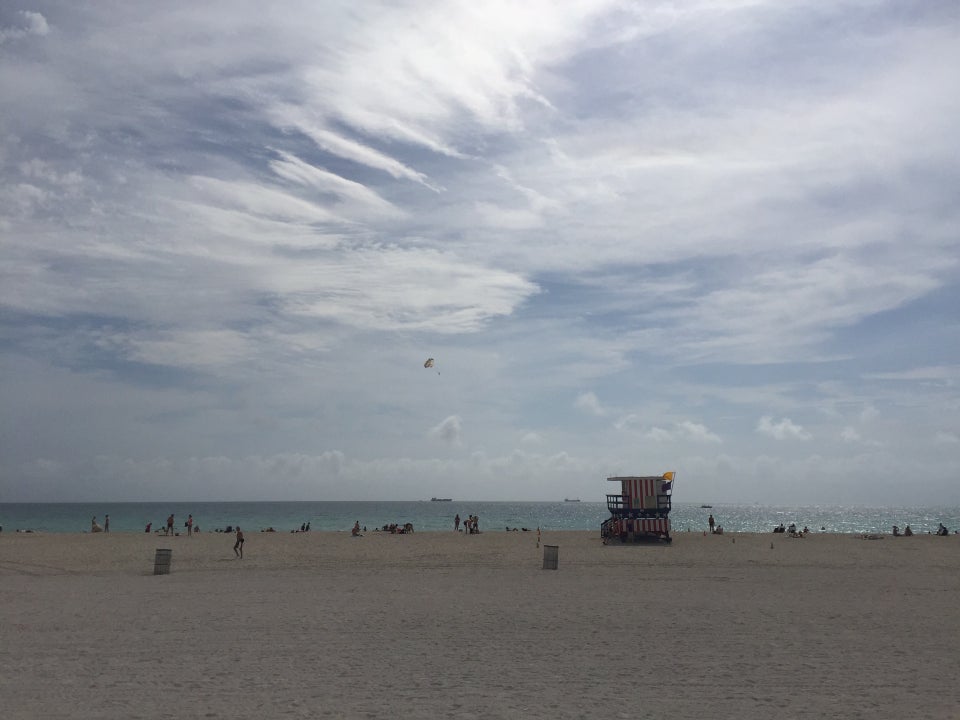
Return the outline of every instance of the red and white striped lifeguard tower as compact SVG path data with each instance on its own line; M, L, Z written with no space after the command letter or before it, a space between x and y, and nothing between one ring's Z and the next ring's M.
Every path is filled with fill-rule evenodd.
M607 494L607 503L611 516L601 524L601 537L605 545L613 541L628 542L671 542L669 514L671 507L672 486L675 473L671 471L659 476L623 476L609 477L608 481L621 483L620 494Z

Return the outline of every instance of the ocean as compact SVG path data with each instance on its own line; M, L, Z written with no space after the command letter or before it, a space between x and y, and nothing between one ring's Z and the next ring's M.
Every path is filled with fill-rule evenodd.
M3 533L22 531L53 533L89 532L94 515L101 525L109 514L111 532L144 532L147 523L152 523L152 531L163 527L169 514L174 513L178 531L184 531L184 522L190 513L200 531L213 531L239 525L250 533L271 528L279 532L291 532L308 523L313 531L349 531L356 520L370 531L391 523L412 523L416 531L452 531L455 516L478 515L481 531L503 531L507 528L554 530L586 530L599 532L600 525L610 514L602 502L376 501L300 501L294 502L32 503L0 503L0 527ZM710 508L676 502L670 515L673 533L705 531L709 514L728 532L769 532L780 523L834 533L863 533L890 532L894 523L902 528L909 524L916 533L935 532L941 522L952 532L960 528L960 507L950 506L928 508L837 506L769 506L738 504L717 504Z

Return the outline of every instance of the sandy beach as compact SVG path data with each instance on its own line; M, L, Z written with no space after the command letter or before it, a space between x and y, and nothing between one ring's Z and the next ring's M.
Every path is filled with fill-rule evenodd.
M167 538L144 534L4 534L0 535L0 693L4 718L435 718L959 718L960 709L960 536L869 539L839 535L787 536L679 533L671 546L603 546L595 532L544 533L543 543L559 546L559 569L542 570L543 552L532 533L417 533L409 535L329 533L248 533L244 560L233 557L233 535L211 533ZM171 574L153 576L155 549L172 548Z

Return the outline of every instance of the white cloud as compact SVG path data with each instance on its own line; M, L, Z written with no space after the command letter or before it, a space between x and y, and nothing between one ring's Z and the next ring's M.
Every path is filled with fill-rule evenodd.
M675 436L673 433L663 428L657 427L652 427L644 433L643 437L654 442L660 443L674 440Z
M791 439L808 440L812 437L803 427L794 423L788 418L784 418L778 421L769 416L762 416L756 427L756 432L780 440Z
M44 14L7 12L1 32L2 141L0 145L0 394L0 435L22 437L25 407L36 430L4 456L0 478L14 478L63 447L62 482L106 452L141 458L163 451L218 497L230 497L228 475L250 456L303 496L313 496L316 437L337 437L353 496L431 496L416 483L461 474L497 493L546 498L556 475L581 478L601 468L671 467L677 455L717 483L757 467L758 491L789 494L813 464L844 468L852 496L896 498L895 476L879 492L874 478L892 458L936 478L955 478L960 336L954 310L960 277L954 119L960 115L958 21L942 2L927 4L906 23L888 6L841 1L815 10L798 2L578 2L304 4L291 13L262 13L232 2L44 6ZM420 372L425 348L443 360L443 376ZM125 490L119 470L98 498ZM955 498L957 490L944 481L927 485ZM468 421L471 443L456 445Z
M841 438L844 442L853 443L860 442L862 439L858 431L854 427L846 426L841 432Z
M871 379L936 382L940 382L951 385L960 383L960 365L950 365L948 366L939 366L917 367L897 372L887 372L870 373L865 376Z
M669 428L654 426L642 432L641 437L656 443L675 442L689 442L699 444L719 444L723 442L719 436L708 429L705 425L687 420L676 422Z
M462 445L462 421L460 417L456 415L451 415L429 430L428 435L429 437L438 439L449 445L456 446Z
M18 11L23 21L20 26L12 26L0 28L0 45L9 40L15 40L32 35L39 36L46 36L49 32L49 26L44 16L39 13L27 11Z
M181 367L222 367L248 358L254 352L255 347L244 334L227 330L205 330L170 333L161 333L148 337L133 337L129 339L128 357L132 360L145 363Z
M332 193L340 200L356 205L356 211L363 213L372 213L395 218L405 215L400 209L386 201L366 186L309 164L285 152L279 152L280 159L270 163L272 169L279 176L296 183L308 186L320 192Z
M585 392L578 395L573 403L574 407L587 413L598 416L602 416L606 414L606 410L602 405L595 393L591 392Z
M710 431L705 425L688 421L681 421L677 426L678 433L684 437L698 442L713 443L718 444L722 442L721 438L716 434Z
M436 191L440 191L424 174L416 171L397 160L377 150L298 117L298 113L285 108L278 108L271 113L279 127L286 129L295 129L313 140L320 149L337 156L387 173L395 178L415 181Z

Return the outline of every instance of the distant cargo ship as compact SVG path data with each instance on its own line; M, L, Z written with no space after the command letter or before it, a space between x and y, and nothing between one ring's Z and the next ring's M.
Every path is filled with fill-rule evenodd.
M433 502L450 502L453 500L450 498L444 498L432 497L431 500Z
M580 502L580 499L578 498L566 498L565 497L564 502Z

